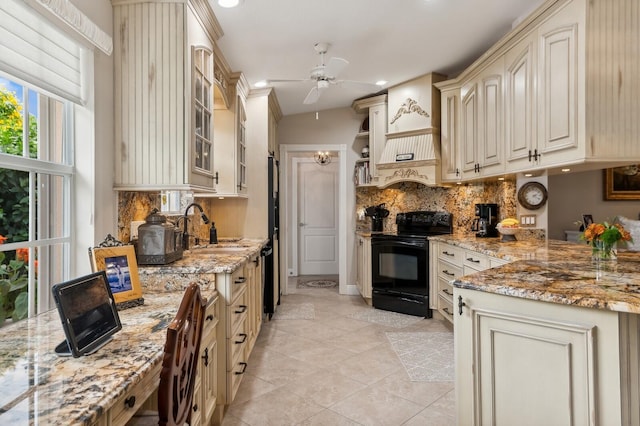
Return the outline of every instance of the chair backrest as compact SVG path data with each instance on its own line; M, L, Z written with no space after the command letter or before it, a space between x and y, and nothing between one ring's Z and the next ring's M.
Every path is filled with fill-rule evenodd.
M158 393L158 412L160 425L181 425L190 420L191 409L202 335L206 302L201 296L199 285L192 283L186 290L176 316L168 327Z

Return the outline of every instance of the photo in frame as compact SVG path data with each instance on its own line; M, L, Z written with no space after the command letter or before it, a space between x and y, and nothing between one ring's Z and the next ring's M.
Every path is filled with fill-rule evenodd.
M604 184L604 200L640 200L640 163L628 166L605 169L603 178Z
M583 219L583 224L584 228L585 228L594 223L594 222L593 218L591 214L584 214L582 215Z
M125 308L143 304L142 289L140 284L134 247L131 245L122 245L124 246L104 247L96 247L89 249L91 264L93 272L101 271L105 271L107 279L118 308Z

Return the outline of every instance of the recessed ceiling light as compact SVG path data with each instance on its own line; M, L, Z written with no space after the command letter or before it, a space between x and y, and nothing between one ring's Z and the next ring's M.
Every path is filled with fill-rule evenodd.
M503 181L506 179L504 177L500 177L499 176L498 181Z
M380 80L375 83L375 84L379 86L383 86L388 83L386 80Z
M567 173L565 172L569 172L572 170L569 168L565 168L561 169L561 171Z
M241 0L218 0L218 2L219 6L227 8L232 8L237 6L240 4Z
M254 85L254 87L259 88L263 88L267 86L268 84L269 83L265 80L263 80L256 82Z
M526 177L531 177L534 175L531 173L527 173L523 175Z

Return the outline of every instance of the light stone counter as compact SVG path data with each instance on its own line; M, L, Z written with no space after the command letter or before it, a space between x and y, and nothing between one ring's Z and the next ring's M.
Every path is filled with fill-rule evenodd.
M455 287L475 290L533 300L629 313L640 313L640 253L618 250L618 261L596 264L591 261L591 250L588 245L556 240L502 242L497 238L482 239L471 236L452 235L432 237L429 239L440 241L509 261L509 264L462 277L452 281Z
M33 318L2 327L0 333L0 425L92 425L113 405L115 401L130 390L161 363L166 335L166 328L177 312L182 295L179 291L153 294L145 294L145 305L118 311L123 327L107 344L91 355L78 358L57 356L54 351L55 346L65 339L57 310L48 311ZM215 291L203 291L204 297L215 297Z

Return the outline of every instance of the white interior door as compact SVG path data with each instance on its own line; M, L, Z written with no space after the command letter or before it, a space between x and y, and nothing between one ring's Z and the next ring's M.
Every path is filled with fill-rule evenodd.
M298 162L297 198L298 202L298 243L299 275L333 275L338 273L338 184L339 174L337 162L322 166L314 162Z

